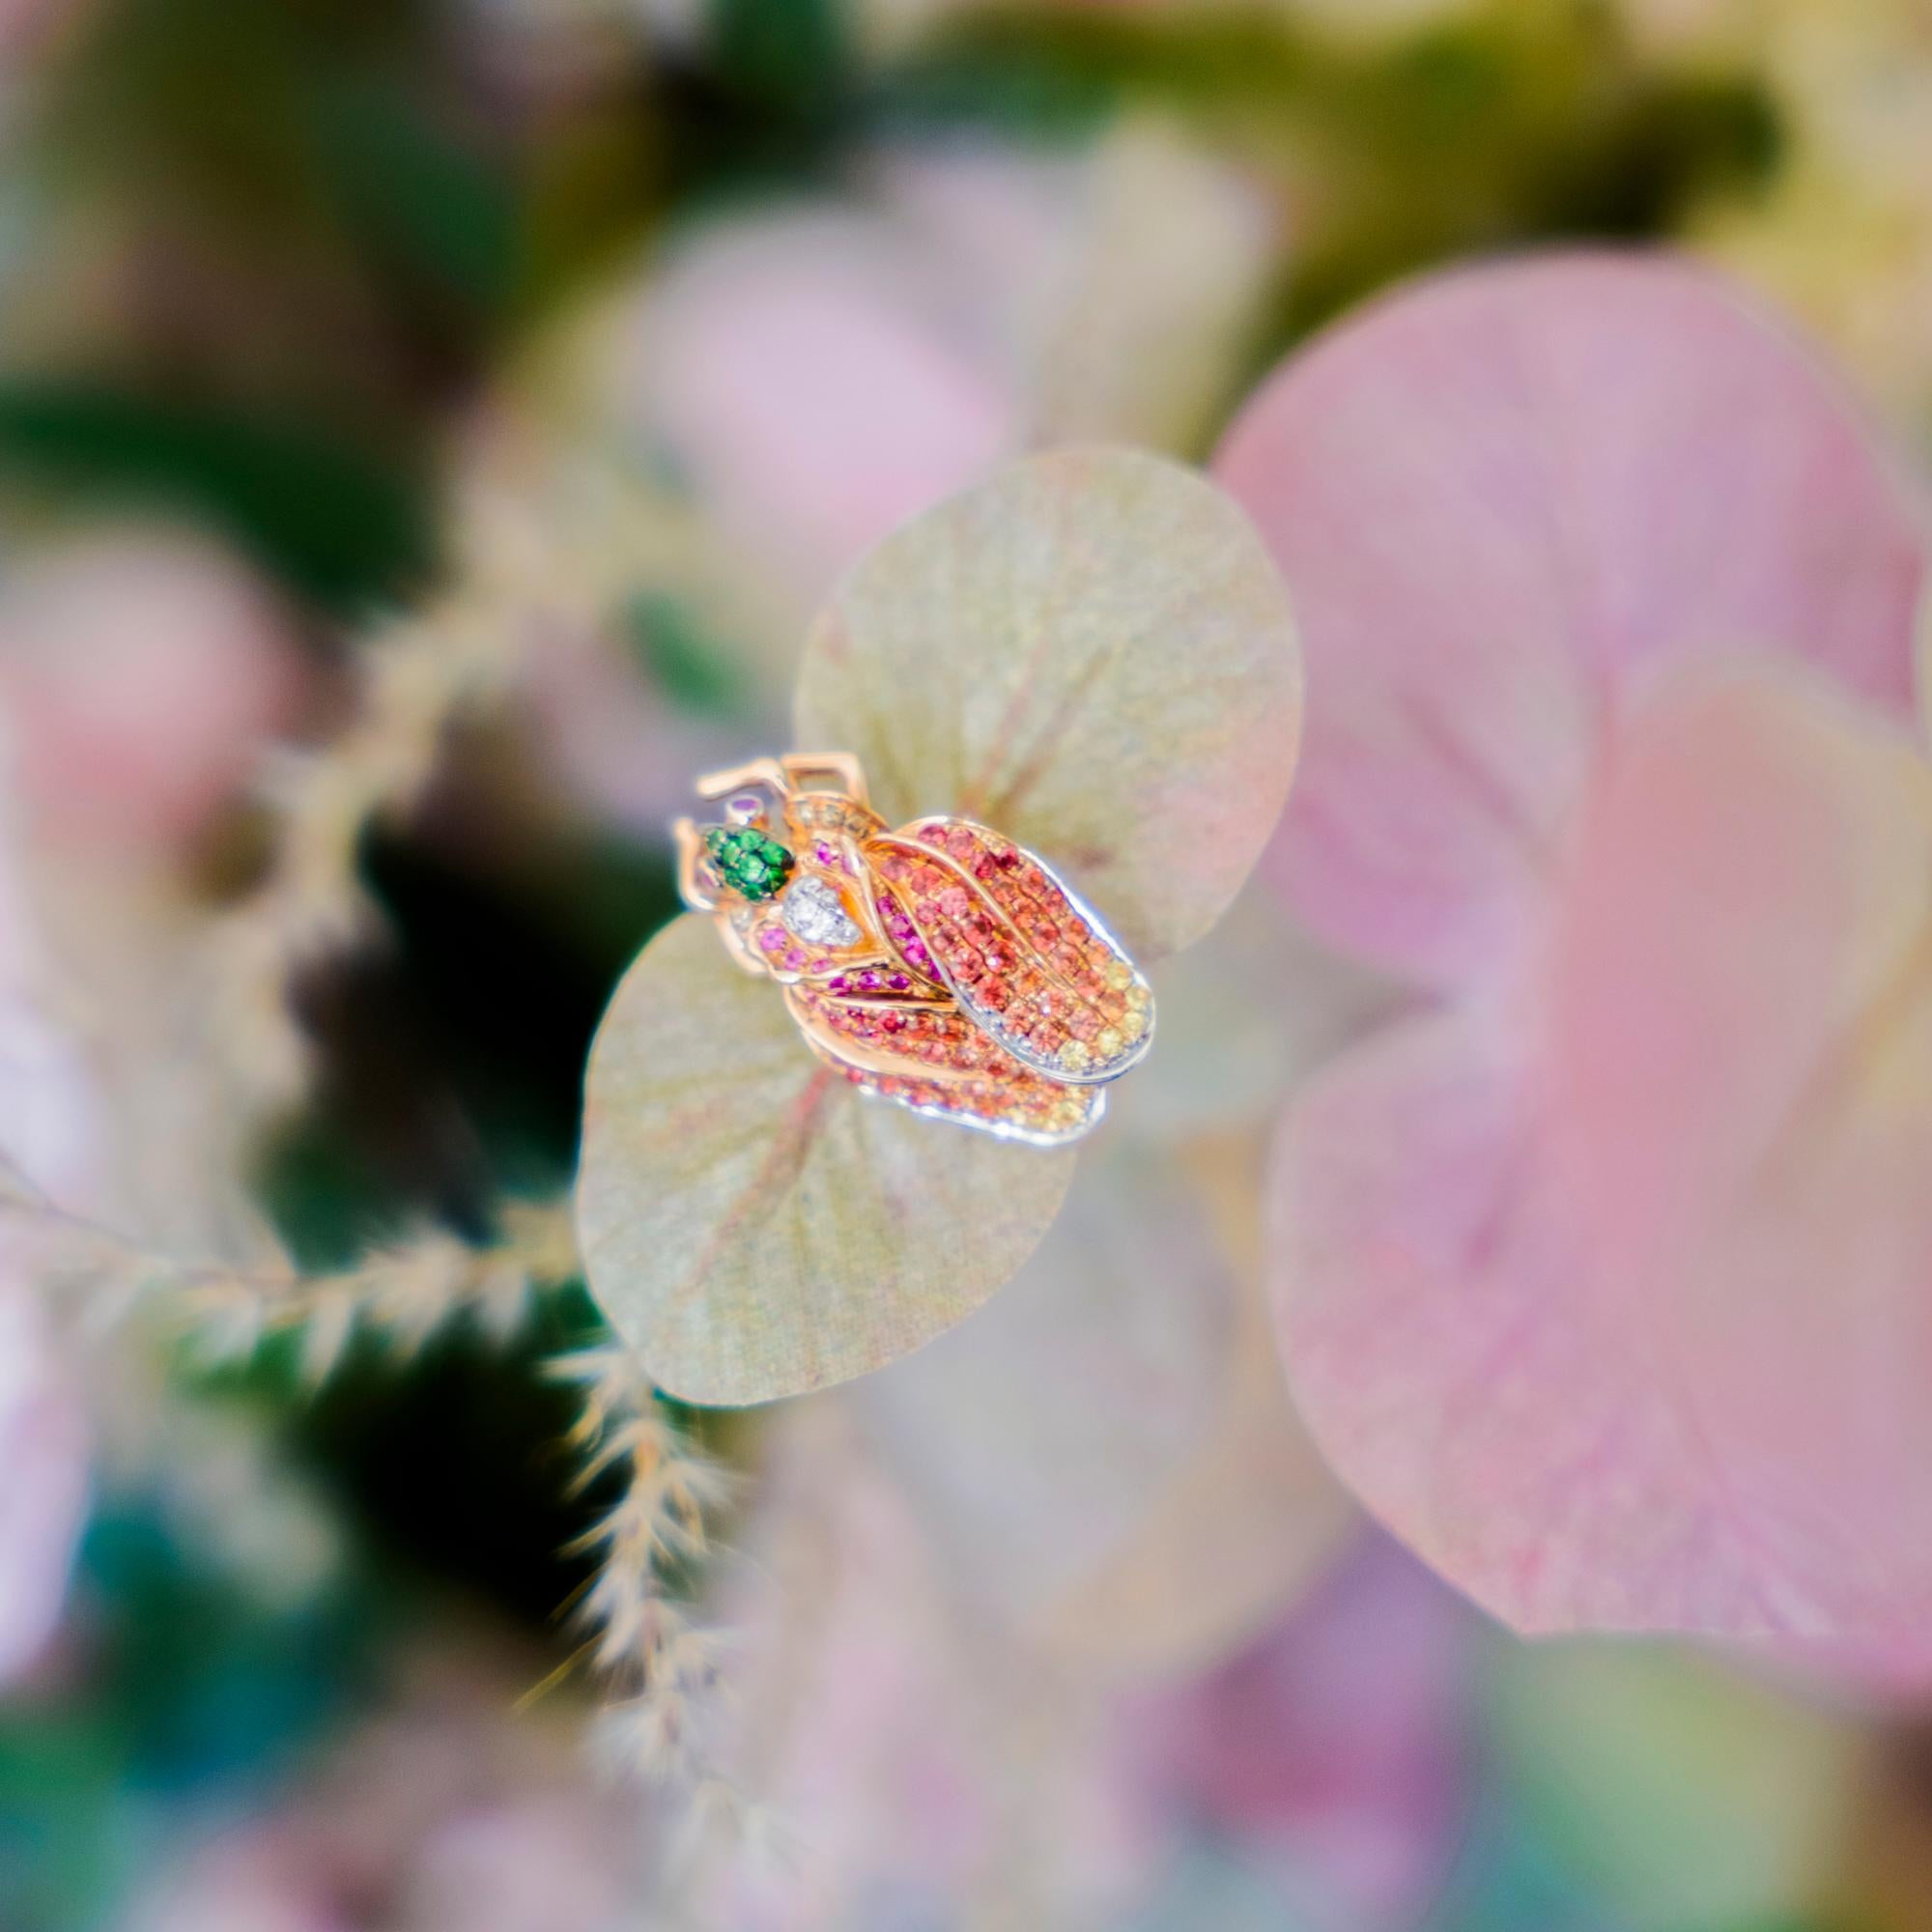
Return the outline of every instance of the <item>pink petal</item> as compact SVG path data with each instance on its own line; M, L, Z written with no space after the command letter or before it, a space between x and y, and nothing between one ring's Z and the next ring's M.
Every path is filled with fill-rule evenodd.
M1662 1629L1763 1639L1881 1672L1922 1663L1932 1587L1932 775L1900 731L1859 714L1823 680L1762 668L1749 676L1701 674L1653 699L1617 737L1580 836L1540 995L1522 1025L1461 1012L1413 1020L1336 1064L1293 1111L1278 1152L1276 1292L1293 1380L1317 1440L1369 1506L1443 1573L1519 1629Z
M1815 1607L1771 1591L1754 1542L1705 1467L1675 1390L1660 1384L1548 1176L1544 1130L1518 1042L1470 1015L1411 1019L1340 1060L1306 1090L1287 1120L1274 1169L1273 1291L1290 1374L1304 1418L1340 1476L1395 1533L1451 1580L1520 1632L1664 1629L1773 1635L1821 1627Z
M1760 1574L1821 1609L1827 1638L1892 1662L1921 1658L1932 1607L1932 772L1906 737L1793 680L1762 678L1707 684L1672 696L1618 751L1589 819L1557 939L1550 1032L1555 1162L1586 1240L1614 1283L1623 1326L1690 1419L1699 1465L1749 1536Z
M1454 984L1492 972L1522 943L1602 731L1650 673L1688 653L1750 645L1801 654L1893 711L1909 701L1911 620L1925 563L1918 507L1827 375L1709 275L1669 260L1565 256L1459 273L1398 295L1299 355L1249 406L1225 440L1216 469L1260 524L1296 600L1315 696L1301 779L1276 853L1286 889L1320 932L1423 980Z

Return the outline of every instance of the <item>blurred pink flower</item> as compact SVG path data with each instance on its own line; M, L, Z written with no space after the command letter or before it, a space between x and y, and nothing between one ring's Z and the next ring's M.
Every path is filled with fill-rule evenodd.
M635 1820L591 1779L566 1725L508 1710L528 1658L510 1659L507 1672L472 1639L445 1640L437 1665L417 1668L406 1696L330 1749L270 1810L234 1823L196 1847L169 1847L181 1862L152 1877L119 1921L130 1932L356 1932L376 1919L393 1932L615 1932L636 1885Z
M5 1278L10 1271L0 1261L0 1687L15 1679L37 1662L59 1619L84 1512L87 1490L87 1438L80 1408L51 1354L39 1309L22 1283Z
M620 1838L592 1792L558 1790L523 1794L461 1810L427 1835L408 1889L405 1923L437 1932L599 1932L621 1923L626 1886Z
M1926 569L1918 504L1806 355L1701 274L1664 261L1563 258L1464 273L1400 296L1334 332L1272 382L1233 429L1218 468L1261 523L1297 596L1314 694L1300 785L1279 841L1280 877L1313 926L1411 982L1419 1009L1335 1062L1292 1107L1276 1155L1276 1301L1292 1380L1318 1441L1367 1504L1443 1573L1520 1630L1664 1629L1896 1649L1932 1614L1925 1416L1932 1413L1932 1276L1923 1156L1932 1116L1916 1033L1887 1031L1882 965L1918 996L1897 930L1875 934L1871 878L1898 884L1891 916L1909 923L1932 880L1886 858L1920 834L1901 797L1888 846L1856 798L1899 753L1823 752L1853 726L1880 745L1912 712L1912 626ZM1906 1051L1888 1115L1862 1087L1854 1108L1829 1071L1864 1024ZM1682 680L1740 655L1760 668L1719 703Z
M656 294L634 366L650 390L664 432L752 554L822 590L831 576L902 521L992 469L1019 440L1018 400L1005 371L970 338L947 340L941 262L885 223L823 210L718 229L678 260Z
M716 1859L696 1867L686 1923L731 1932L822 1932L928 1921L1085 1926L1132 1889L1150 1843L1128 1766L1108 1747L1101 1703L1087 1687L950 1592L935 1568L920 1521L884 1467L863 1449L833 1398L803 1406L774 1451L782 1470L767 1498L763 1537L731 1619L741 1635L730 1664L735 1720L724 1725L717 1763L738 1789L745 1829Z
M987 473L1005 457L1041 440L1115 439L1184 447L1221 398L1274 264L1275 216L1259 191L1161 128L1133 124L1073 160L1028 158L987 150L884 155L852 200L712 226L672 255L621 329L618 408L668 450L758 572L790 582L800 610L814 608L848 563L897 525Z
M87 1074L78 1049L47 1011L55 968L42 946L32 903L21 871L16 807L7 752L5 712L0 710L0 1154L65 1206L79 1206L89 1188L95 1166L97 1126Z
M389 1842L351 1836L341 1821L300 1812L242 1828L208 1848L159 1892L136 1905L128 1932L360 1932L372 1896L384 1900L383 1923L400 1932L609 1932L623 1922L621 1864L587 1789L572 1797L533 1795L463 1806L453 1793L447 1818L425 1817L421 1804L403 1804Z
M1287 1622L1242 1656L1187 1688L1132 1708L1131 1720L1161 1809L1195 1820L1275 1872L1301 1923L1354 1932L1415 1924L1448 1871L1463 1826L1470 1783L1473 1616L1431 1575L1386 1540L1372 1533Z
M86 1431L79 1403L59 1362L32 1285L23 1237L0 1217L0 1685L16 1677L36 1662L58 1619L85 1508L88 1463ZM0 759L0 1159L58 1200L72 1205L90 1189L95 1147L92 1097L79 1054L42 1009L48 965L38 950L28 900L16 875L4 757Z
M37 832L117 850L164 851L191 838L253 774L267 739L289 724L299 700L302 668L287 618L269 592L245 568L209 542L158 529L128 528L86 537L22 561L0 592L0 707L14 742L15 784Z

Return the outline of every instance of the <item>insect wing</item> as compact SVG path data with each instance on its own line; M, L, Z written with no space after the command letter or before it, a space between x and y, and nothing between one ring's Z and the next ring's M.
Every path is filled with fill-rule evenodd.
M1104 1089L1058 1082L1014 1059L951 1000L898 1001L844 998L809 983L786 988L789 1009L810 1047L863 1091L917 1111L1005 1137L1050 1147L1075 1140L1096 1123L1104 1112Z
M1016 1060L1054 1080L1084 1085L1111 1081L1136 1064L1151 1043L1154 1006L1149 984L1100 921L1039 858L981 825L956 818L929 818L868 840L864 851L873 880L879 925L902 955L945 985L967 1015Z

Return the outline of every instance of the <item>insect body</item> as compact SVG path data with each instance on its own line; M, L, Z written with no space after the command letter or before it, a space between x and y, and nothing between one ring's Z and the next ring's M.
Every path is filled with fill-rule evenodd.
M1113 935L1043 861L988 827L956 817L925 817L895 831L871 810L857 760L844 753L767 759L699 781L700 796L724 802L722 825L679 820L680 886L687 904L712 915L741 968L778 982L810 1048L867 1094L994 1134L1051 1146L1089 1131L1104 1111L1104 1086L1136 1064L1152 1040L1152 992Z

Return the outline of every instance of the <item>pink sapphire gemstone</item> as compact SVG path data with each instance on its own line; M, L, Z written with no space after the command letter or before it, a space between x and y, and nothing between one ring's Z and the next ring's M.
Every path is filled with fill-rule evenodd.
M844 994L850 990L850 982L847 976L841 974L836 977L830 981L828 990L834 994Z
M807 957L803 950L793 946L784 952L782 963L787 970L797 971L804 967Z
M832 867L838 864L838 854L828 844L822 841L814 847L814 858L821 867Z
M939 896L938 903L942 912L955 919L964 917L972 908L972 899L964 889L956 886L946 889Z
M758 942L761 949L768 953L775 953L783 949L786 943L782 929L777 926L767 926L760 931Z
M896 992L903 992L910 989L911 981L908 976L902 973L895 973L890 976L887 982L890 989Z

